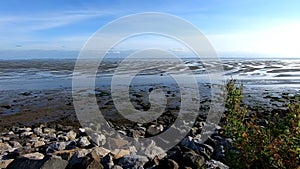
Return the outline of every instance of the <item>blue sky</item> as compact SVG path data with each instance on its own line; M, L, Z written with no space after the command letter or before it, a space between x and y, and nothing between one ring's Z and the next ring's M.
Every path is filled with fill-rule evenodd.
M205 34L220 55L250 54L260 56L275 56L300 57L300 48L298 47L300 43L300 1L294 0L280 1L282 0L245 0L241 1L233 0L192 0L188 1L170 0L105 0L90 1L80 0L67 0L63 1L59 0L44 1L30 0L23 1L19 0L12 0L8 1L0 1L0 51L41 50L50 50L79 51L90 36L101 27L117 18L127 15L144 12L162 12L172 14L181 17L194 25Z

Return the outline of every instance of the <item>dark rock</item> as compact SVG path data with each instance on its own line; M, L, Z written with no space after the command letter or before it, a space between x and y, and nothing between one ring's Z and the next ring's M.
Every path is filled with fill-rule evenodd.
M8 165L7 169L64 169L67 165L67 161L61 159L56 157L48 157L41 160L34 160L26 158L20 158L16 159Z
M104 169L109 169L113 167L111 166L115 166L114 165L113 159L114 155L110 153L107 154L107 155L102 158L101 163L103 165Z
M125 169L137 169L142 166L147 162L149 161L147 157L145 156L130 154L131 155L126 155L119 160L119 165L123 167Z
M171 159L163 159L165 160L161 161L159 165L154 168L156 169L178 169L179 167L178 163L175 161Z
M186 166L194 168L201 168L205 163L205 158L202 156L191 150L183 154L183 159L182 159L180 164L182 164L182 166Z

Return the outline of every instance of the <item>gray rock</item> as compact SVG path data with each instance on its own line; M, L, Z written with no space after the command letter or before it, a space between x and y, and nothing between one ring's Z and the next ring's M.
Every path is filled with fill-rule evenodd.
M43 132L42 128L38 127L33 129L33 133L39 136L40 136L44 133Z
M89 146L91 144L88 139L88 138L84 136L80 138L79 139L77 143L77 146L83 148Z
M94 143L98 146L104 145L106 143L106 139L105 135L96 133L92 133L91 136L92 139Z
M24 133L23 131L20 135L20 138L24 138L32 135L33 133L34 132L26 131Z
M83 149L76 151L74 155L73 155L69 161L67 168L73 168L79 165L81 165L81 163L82 163L86 160L85 157L87 154L91 152L91 150Z
M68 163L67 161L60 159L62 158L53 157L49 157L41 160L34 160L26 158L20 158L16 159L7 166L7 169L62 169L66 168L66 167Z
M208 161L211 157L214 151L213 147L210 146L206 144L201 144L197 142L195 142L195 140L191 137L189 136L185 138L181 143L182 146L188 148L192 149L193 150L197 153L201 155L205 156L205 157Z
M138 169L142 167L145 163L149 161L149 159L145 156L130 154L131 155L126 155L119 160L119 165L123 167L125 169Z
M54 151L58 151L66 149L66 143L64 142L56 142L52 143L47 149L46 152L49 153L53 153Z
M152 140L150 141L153 142L149 144L146 148L142 150L144 152L139 152L145 154L148 158L152 159L156 156L160 159L161 159L167 155L163 149L159 147L156 146L154 141Z
M206 162L205 167L207 169L229 169L229 167L222 163L223 162L217 161L212 159L212 160Z
M147 130L147 134L152 135L152 136L157 134L161 132L162 130L163 132L164 127L161 125L153 125L149 126Z
M114 169L124 169L122 167L118 165L115 165L111 168Z

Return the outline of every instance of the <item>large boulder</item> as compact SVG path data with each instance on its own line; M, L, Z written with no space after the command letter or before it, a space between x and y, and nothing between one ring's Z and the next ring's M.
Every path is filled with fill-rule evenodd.
M68 162L57 157L48 157L41 160L34 160L26 158L20 158L16 159L7 166L7 169L64 169L67 165Z

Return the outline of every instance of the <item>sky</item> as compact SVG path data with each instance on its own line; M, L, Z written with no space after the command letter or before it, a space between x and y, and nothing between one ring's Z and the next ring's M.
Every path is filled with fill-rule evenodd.
M27 55L26 51L36 51L38 54L56 51L60 51L65 52L72 51L74 56L81 49L89 38L98 30L105 25L114 20L127 15L146 12L161 12L171 14L184 19L198 28L209 40L219 55L225 56L244 55L259 57L269 56L272 57L293 57L300 58L300 1L296 0L245 0L241 1L233 0L191 0L187 1L171 0L92 0L88 1L84 0L51 0L46 1L28 0L12 0L8 1L0 1L0 57L5 57L11 54ZM157 44L158 39L153 38L151 44ZM146 37L143 43L151 43L146 41ZM128 44L134 44L134 42L128 42ZM141 44L141 37L138 44Z

